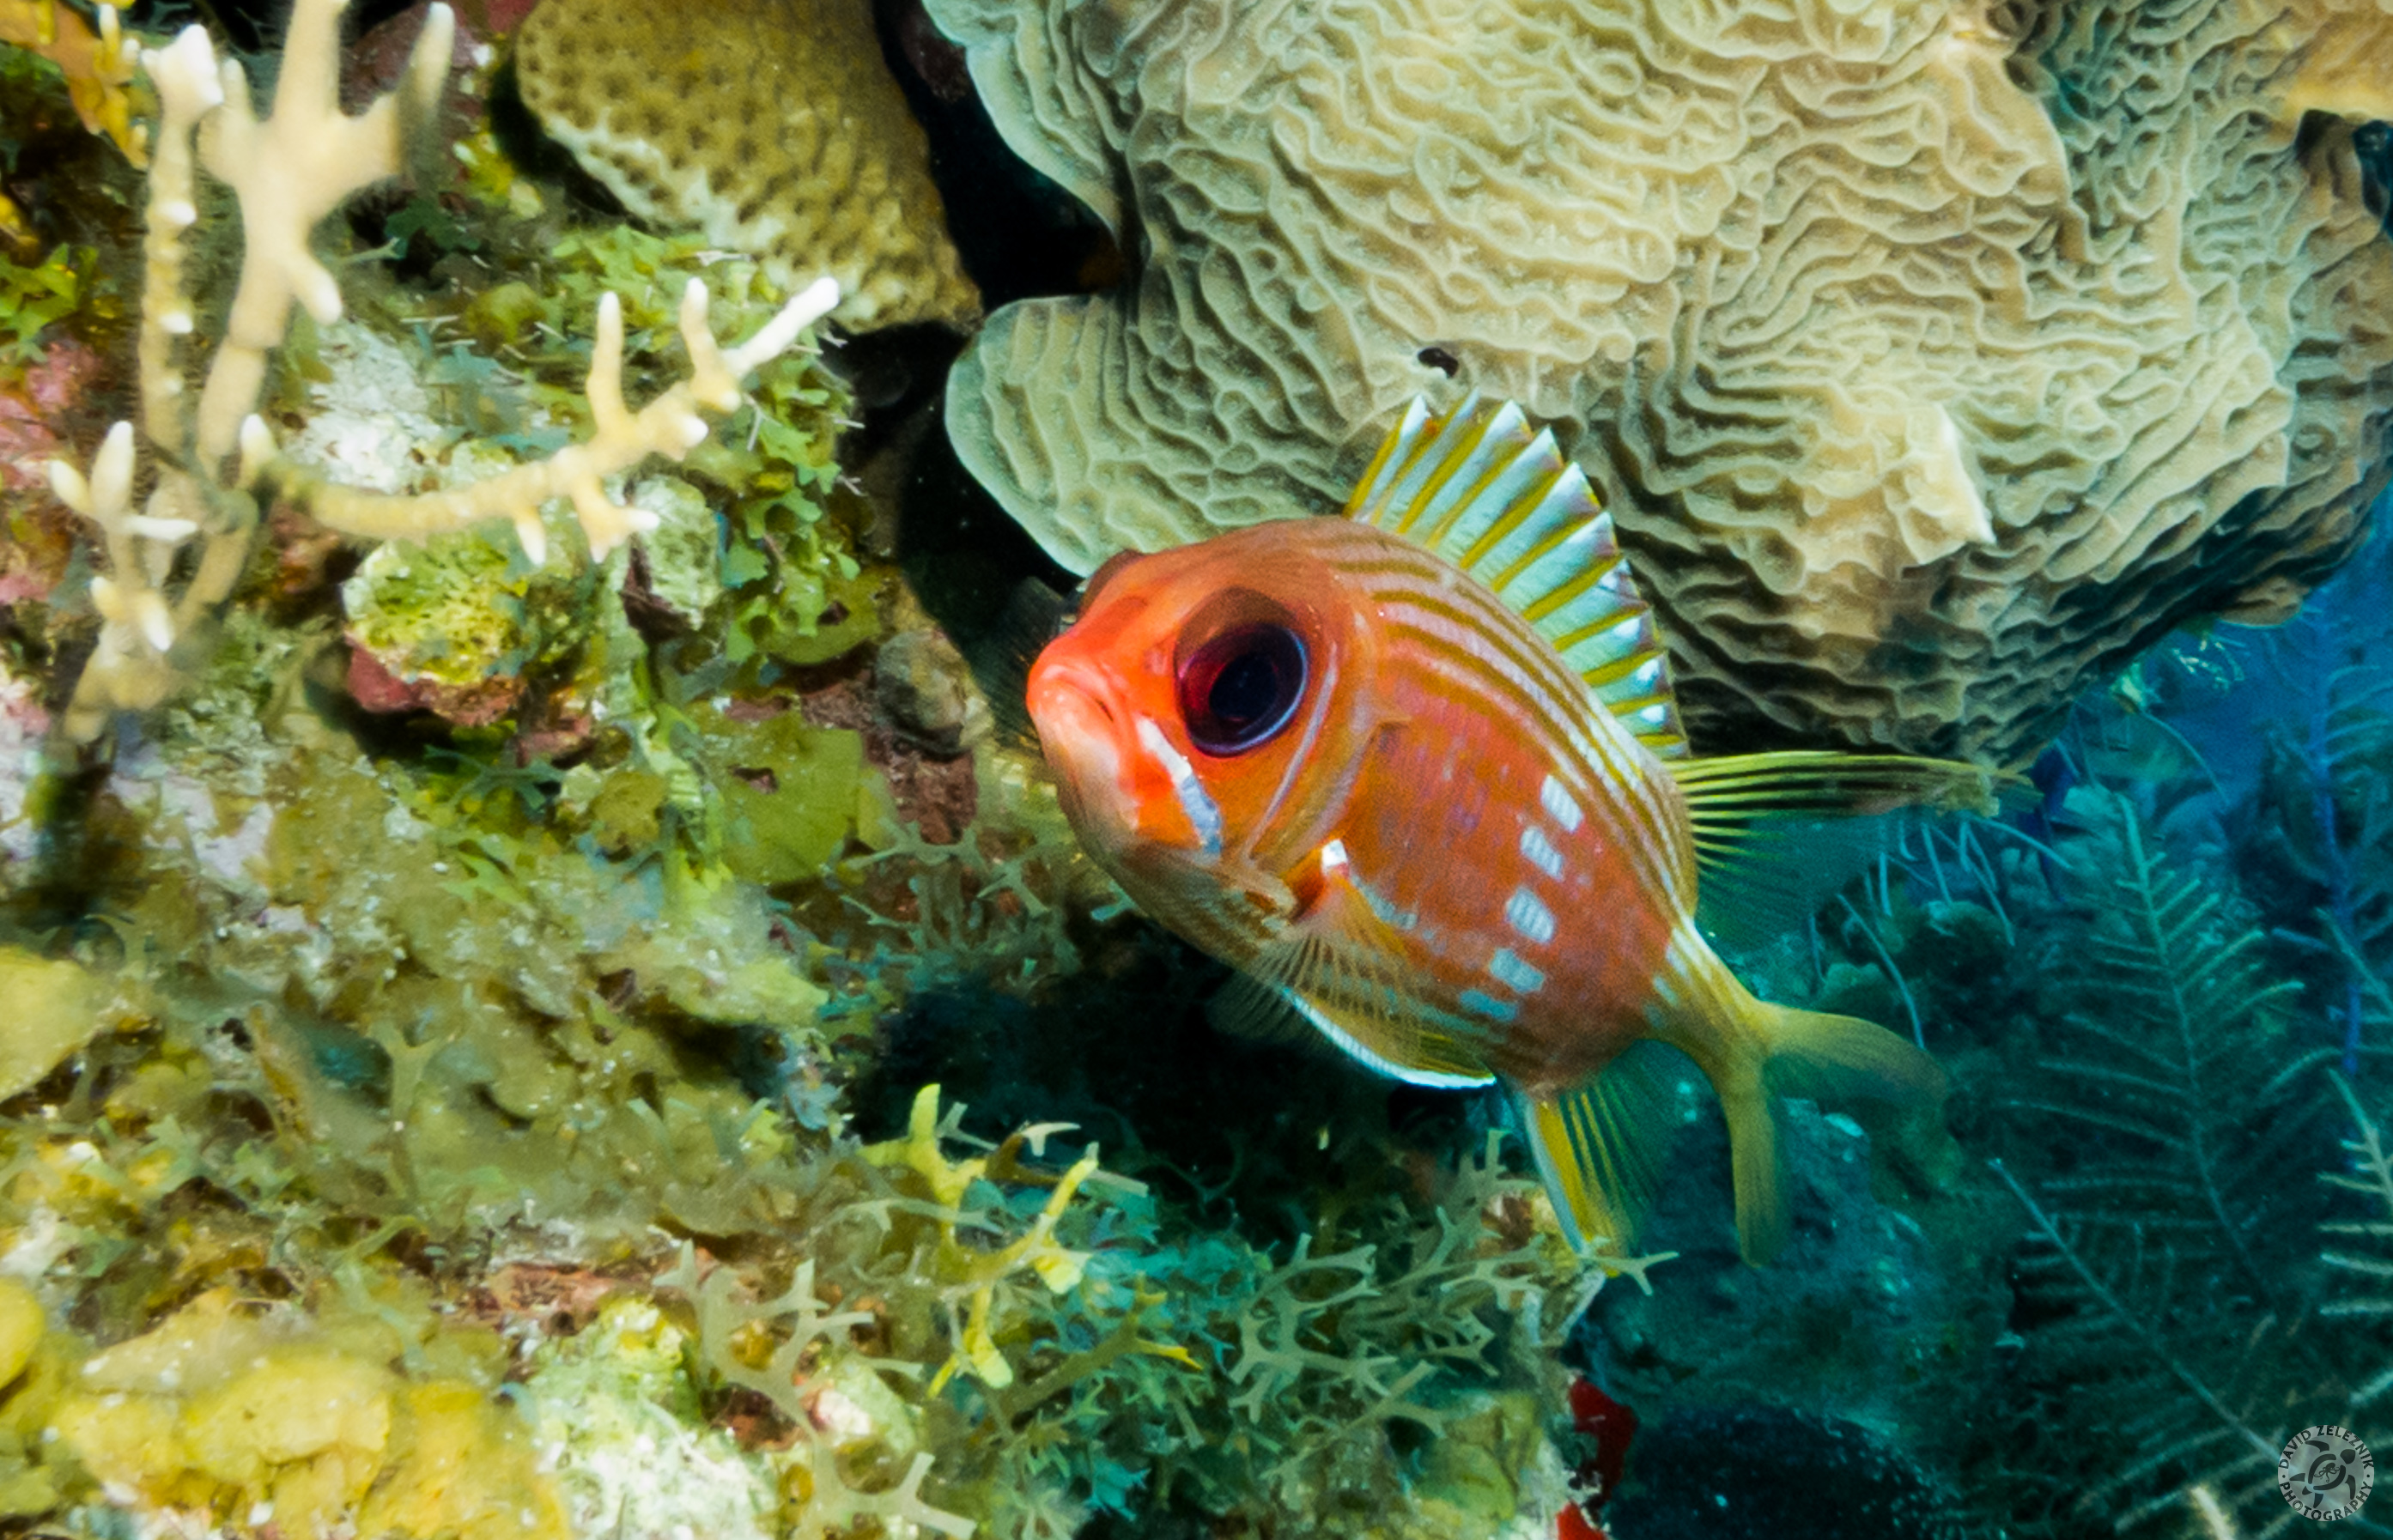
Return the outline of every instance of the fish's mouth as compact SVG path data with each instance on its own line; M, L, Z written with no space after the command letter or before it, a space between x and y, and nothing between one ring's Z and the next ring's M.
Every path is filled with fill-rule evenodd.
M1132 732L1105 676L1073 661L1042 658L1033 669L1027 693L1027 706L1040 737L1042 753L1081 818L1091 818L1121 827L1125 822L1115 810L1129 805L1133 791L1128 772Z

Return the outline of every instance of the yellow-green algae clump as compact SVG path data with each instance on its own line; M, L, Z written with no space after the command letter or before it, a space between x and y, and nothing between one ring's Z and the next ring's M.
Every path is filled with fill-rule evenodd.
M505 1352L493 1332L448 1328L416 1304L412 1321L397 1302L367 1299L360 1312L345 1300L314 1313L245 1310L229 1288L204 1293L149 1333L85 1359L51 1414L60 1441L110 1494L131 1494L145 1506L219 1514L253 1530L269 1523L293 1540L325 1540L338 1533L469 1540L567 1540L570 1533L554 1481L540 1469L530 1439L489 1398Z

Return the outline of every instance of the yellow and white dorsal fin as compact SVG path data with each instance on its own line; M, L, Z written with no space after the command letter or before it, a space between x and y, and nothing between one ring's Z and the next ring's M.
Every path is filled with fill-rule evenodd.
M1604 707L1655 755L1671 760L1687 752L1662 646L1613 532L1612 521L1580 469L1563 458L1548 430L1532 432L1516 404L1487 402L1475 393L1443 419L1417 397L1362 476L1344 509L1348 516L1408 539L1451 561L1484 584L1548 639Z

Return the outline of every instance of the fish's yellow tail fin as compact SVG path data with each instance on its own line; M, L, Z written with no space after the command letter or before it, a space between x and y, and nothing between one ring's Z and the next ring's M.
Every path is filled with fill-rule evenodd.
M1709 1078L1722 1105L1730 1134L1740 1252L1748 1263L1764 1264L1785 1245L1789 1226L1778 1124L1777 1096L1787 1091L1836 1107L1865 1102L1894 1115L1878 1125L1907 1138L1916 1149L1943 1142L1940 1113L1949 1085L1943 1072L1924 1051L1880 1026L1862 1020L1769 1004L1747 991L1689 923L1673 938L1650 1013L1653 1037L1687 1053Z

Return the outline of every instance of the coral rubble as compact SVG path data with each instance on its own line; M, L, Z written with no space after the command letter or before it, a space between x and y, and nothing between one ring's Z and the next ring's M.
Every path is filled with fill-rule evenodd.
M1864 744L2011 759L2042 743L2069 698L2173 625L2200 616L2279 617L2350 547L2383 469L2393 388L2393 256L2348 120L2297 121L2302 111L2381 111L2383 85L2353 64L2384 32L2373 2L2075 7L1961 3L1670 7L1606 0L1480 8L1422 0L1288 6L1182 0L1139 12L1036 0L929 0L1011 144L1106 219L1138 268L1117 293L1013 304L995 314L949 377L949 431L965 463L1059 561L1085 572L1118 547L1157 548L1223 528L1333 507L1403 400L1480 388L1550 421L1614 508L1667 633L1698 738Z
M715 243L756 255L786 285L824 271L839 280L844 295L833 318L858 330L923 320L965 327L979 320L979 297L946 232L941 199L929 176L927 145L881 59L868 6L859 0L717 0L699 10L616 0L544 0L523 27L516 49L525 104L633 213L665 224L696 227Z

